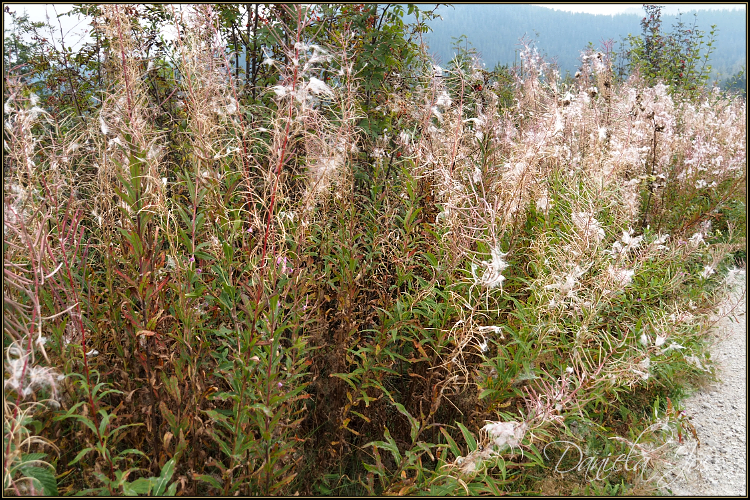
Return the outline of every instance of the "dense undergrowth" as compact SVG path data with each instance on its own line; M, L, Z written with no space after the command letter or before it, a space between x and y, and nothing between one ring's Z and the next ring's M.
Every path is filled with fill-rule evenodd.
M104 50L102 97L84 110L47 103L13 67L4 74L4 453L3 488L8 494L401 494L616 493L649 491L654 464L665 463L674 447L698 437L672 400L712 372L704 339L726 275L744 262L746 226L746 104L742 98L648 82L635 71L625 82L613 77L610 52L587 51L577 80L566 82L528 46L523 53L523 70L488 74L470 51L461 51L446 69L433 65L413 40L390 45L411 52L381 73L361 62L370 57L357 23L375 26L366 10L344 12L321 36L321 11L286 5L284 23L267 30L276 47L261 61L270 75L249 94L233 72L219 35L220 15L205 4L168 17L180 32L167 56L149 60L139 30L122 6L108 5L96 14ZM565 454L563 441L576 442L589 457L632 455L632 462L596 479Z

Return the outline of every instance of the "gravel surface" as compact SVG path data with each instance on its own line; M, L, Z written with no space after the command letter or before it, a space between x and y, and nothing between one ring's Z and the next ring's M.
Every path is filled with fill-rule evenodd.
M711 350L717 370L718 383L714 383L695 393L682 402L682 407L697 431L700 447L682 447L682 455L675 462L682 465L663 476L664 481L660 490L662 494L681 496L747 496L747 443L746 336L747 332L746 319L746 270L741 270L733 275L732 291L718 313L731 312L719 321L713 331L716 341Z

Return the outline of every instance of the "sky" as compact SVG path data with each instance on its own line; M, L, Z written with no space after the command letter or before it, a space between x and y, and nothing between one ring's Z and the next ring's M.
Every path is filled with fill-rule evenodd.
M73 51L91 39L87 34L89 29L88 21L82 16L75 15L59 17L59 24L55 18L59 15L69 11L75 6L72 4L4 4L3 6L18 14L27 13L31 21L44 21L49 18L55 30L54 36L50 36L49 39L53 40L58 50L60 49L59 36L61 27L63 32L66 47L70 46ZM7 12L4 12L4 24L6 28L10 25L11 17ZM175 3L176 9L180 9L180 5ZM165 33L165 38L169 38L169 34Z
M88 27L86 22L76 16L64 16L60 18L60 25L54 22L56 14L65 13L74 6L70 4L3 4L11 10L21 13L25 10L32 21L42 21L49 17L56 29L56 33L50 39L57 41L59 37L59 28L61 24L65 40L66 46L70 46L74 50L88 39L85 33ZM582 12L586 13L612 15L622 13L629 13L642 14L642 3L622 3L616 4L610 3L608 4L531 4L533 5L572 12ZM682 13L691 10L724 9L743 9L746 14L747 4L743 3L735 4L667 4L663 14L676 14L678 8ZM10 16L4 12L5 27L10 25Z
M60 26L62 26L66 47L70 46L74 51L79 45L83 44L88 37L84 35L88 28L88 23L77 16L64 16L59 19L59 24L55 19L56 15L62 14L72 9L75 6L71 4L4 4L3 7L15 12L20 15L25 11L28 15L31 21L45 21L48 16L56 31L50 39L55 41L59 40ZM4 26L6 29L10 26L11 18L9 14L4 11Z
M620 3L618 4L533 4L533 5L571 12L580 12L594 14L612 15L622 13L642 13L642 7L643 3ZM679 8L680 12L686 12L689 10L705 10L714 9L723 10L746 9L746 4L673 4L669 5L664 9L664 13L669 14Z

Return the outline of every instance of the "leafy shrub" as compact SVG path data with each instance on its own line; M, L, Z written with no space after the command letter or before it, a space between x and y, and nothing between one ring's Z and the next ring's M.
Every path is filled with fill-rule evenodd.
M661 5L644 5L645 16L641 21L642 33L640 37L629 35L626 41L623 54L630 72L638 71L649 85L654 85L659 82L668 85L673 89L694 97L704 89L708 83L711 70L710 59L711 54L715 49L714 45L717 29L715 25L711 27L706 41L706 33L697 27L697 12L692 24L683 23L681 15L671 32L665 33L661 24Z

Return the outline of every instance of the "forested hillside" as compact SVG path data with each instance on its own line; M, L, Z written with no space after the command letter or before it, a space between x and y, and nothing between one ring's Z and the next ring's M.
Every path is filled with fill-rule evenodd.
M433 32L424 35L431 51L445 64L454 54L452 39L465 34L470 42L479 52L487 68L493 68L497 63L511 65L519 62L520 40L524 36L534 41L539 50L558 63L563 75L567 71L574 74L580 65L580 53L591 42L597 50L602 42L610 39L619 42L629 35L641 35L640 21L644 15L622 14L611 16L563 12L537 6L513 4L456 4L438 7L436 13L443 16L428 23ZM713 74L723 81L726 77L736 74L746 62L746 16L737 11L699 11L696 18L693 12L682 15L682 22L691 26L697 21L697 27L706 32L706 38L714 23L718 28L715 47L711 60L714 69ZM662 20L664 28L669 28L679 21L677 16L663 15ZM615 47L615 51L622 49L619 43Z

